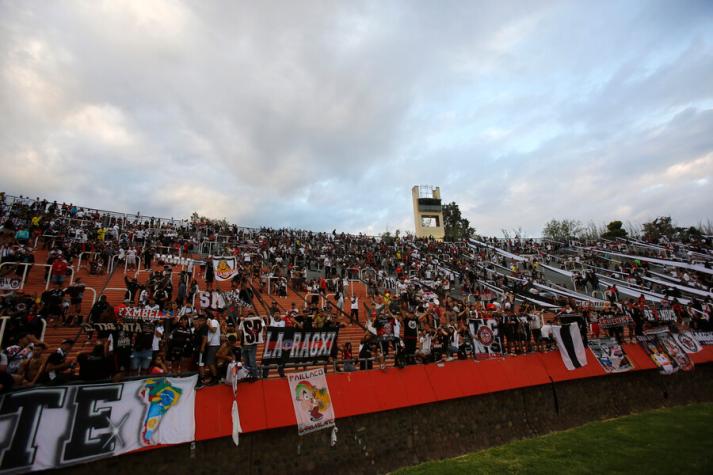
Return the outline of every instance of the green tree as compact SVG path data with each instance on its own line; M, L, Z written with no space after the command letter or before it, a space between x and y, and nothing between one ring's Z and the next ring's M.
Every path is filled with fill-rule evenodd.
M577 237L582 233L583 229L580 221L571 219L564 219L560 220L552 219L544 226L542 233L543 237L555 240L566 240L570 238Z
M469 220L463 217L457 203L452 202L442 206L443 217L444 223L443 222L445 237L445 241L453 241L463 239L470 237L475 234L475 229L470 226Z
M656 242L663 237L671 239L676 231L672 223L672 219L668 216L660 217L648 223L644 223L642 227L645 240Z
M618 238L623 238L627 236L627 231L623 227L623 222L618 220L610 222L607 226L607 231L601 235L603 238L612 240Z

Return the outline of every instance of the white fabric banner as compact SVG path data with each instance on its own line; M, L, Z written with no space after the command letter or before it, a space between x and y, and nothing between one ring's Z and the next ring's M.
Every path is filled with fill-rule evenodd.
M215 281L226 281L231 279L238 273L236 258L234 257L213 257L213 265L215 277Z
M289 387L298 427L298 434L302 435L335 426L335 415L323 367L318 369L288 375Z
M552 326L553 335L561 355L565 367L570 371L588 365L586 350L583 343L578 325L575 322L560 326Z
M686 332L672 334L676 342L685 352L685 353L692 354L699 352L702 348L700 344L689 331L684 331Z
M195 387L197 376L183 378L150 378L126 382L40 387L5 394L0 401L0 473L34 471L62 467L117 455L160 444L177 444L193 441L195 437Z

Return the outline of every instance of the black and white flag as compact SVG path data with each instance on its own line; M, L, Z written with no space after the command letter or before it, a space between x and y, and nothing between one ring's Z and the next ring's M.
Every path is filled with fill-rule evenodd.
M569 370L573 370L587 365L587 360L586 351L581 336L580 329L576 323L573 323L564 325L552 327L553 333L565 367Z

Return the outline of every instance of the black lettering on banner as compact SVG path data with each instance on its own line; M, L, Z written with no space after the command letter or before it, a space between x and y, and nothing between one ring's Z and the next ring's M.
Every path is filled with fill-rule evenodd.
M0 408L0 419L4 419L9 417L14 418L11 428L7 445L0 452L0 471L32 466L35 461L37 446L35 442L43 408L57 409L63 406L67 388L63 387L56 388L44 388L21 392L6 394L3 399Z
M261 334L263 326L263 322L261 318L246 318L243 322L245 345L251 345L259 343L260 334Z
M75 462L100 456L112 454L116 448L117 442L121 441L121 422L112 420L112 408L101 403L113 402L121 400L123 385L118 383L113 385L85 386L77 388L72 404L74 408L68 437L63 443L61 463Z
M317 332L278 327L268 327L266 333L262 361L267 364L286 363L320 363L328 360L337 341L338 335L338 329L333 329Z

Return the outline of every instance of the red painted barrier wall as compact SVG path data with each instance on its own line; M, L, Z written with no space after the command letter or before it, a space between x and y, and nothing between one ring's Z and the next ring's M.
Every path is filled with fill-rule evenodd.
M587 349L588 365L570 372L564 367L559 352L535 353L521 356L477 361L469 360L448 362L442 366L434 364L409 366L403 369L394 368L327 375L328 384L337 418L346 417L453 399L576 379L603 376L607 375L591 352ZM294 425L296 421L286 379L269 379L238 385L238 404L242 428L245 433ZM231 389L225 385L200 389L196 395L196 441L230 436L232 431L231 411L233 398ZM656 369L655 365L638 344L624 344L624 348L636 370ZM696 364L713 362L713 346L705 346L701 352L690 356Z

